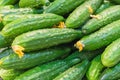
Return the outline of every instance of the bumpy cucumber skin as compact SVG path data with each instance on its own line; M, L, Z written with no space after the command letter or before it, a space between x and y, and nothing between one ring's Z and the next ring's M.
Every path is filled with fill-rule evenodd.
M86 72L89 66L89 61L87 60L85 60L80 63L68 69L64 72L59 75L55 78L52 80L82 80L82 79Z
M110 7L114 5L114 3L113 5L110 1L104 0L104 3L96 10L95 14L97 14Z
M99 79L100 80L119 80L120 78L120 63L118 63L118 64L111 68L107 68L101 75Z
M86 2L85 2L74 10L68 17L65 23L66 25L66 27L71 28L77 28L84 24L85 21L86 23L86 19L87 21L90 17L91 14L93 14L89 12L89 8L87 7L90 7L90 5L93 10L93 12L95 12L101 4L103 0L86 0Z
M20 70L22 71L18 70L8 69L9 70L1 69L0 70L0 77L4 80L13 80L18 76L24 72L25 71Z
M50 5L46 8L44 12L47 13L54 13L59 15L63 15L68 13L75 9L77 7L82 3L85 1L83 0L77 0L79 1L73 0L68 0L70 1L66 0L56 0L52 3L50 4L52 5ZM73 3L74 3L74 4L73 5Z
M101 72L102 71L104 67L101 61L101 55L99 55L93 59L89 68L86 75L88 80L98 80L99 76L100 76Z
M98 14L96 15L98 15L98 19L94 18L90 20L82 27L82 31L84 34L88 34L93 32L101 28L102 27L103 27L108 24L112 23L112 22L120 19L120 5L115 5L117 6L112 6L106 9Z
M53 46L55 46L61 44L70 42L81 37L82 35L81 36L81 31L79 31L71 29L66 29L68 28L64 29L54 28L52 29L47 29L37 30L25 33L15 38L15 39L12 44L12 46L18 45L24 48L25 50L23 51L27 52L31 51L38 50L46 48Z
M19 6L22 7L33 7L31 8L36 7L40 7L46 4L48 2L45 2L49 0L28 0L30 1L24 0L20 0L19 2Z
M14 4L20 0L0 0L0 6L10 5Z
M38 29L52 27L54 25L59 23L59 22L64 20L65 19L61 16L49 13L47 14L38 14L34 15L36 14L30 14L32 15L24 18L22 18L12 22L4 27L1 32L6 36L12 37L10 36L16 37L18 35L22 34L22 33ZM50 24L45 24L48 23Z
M76 64L81 61L79 60L81 59L76 58L75 59L65 60L59 60L47 63L48 64L44 64L40 66L34 67L36 68L31 69L26 72L22 74L14 80L27 80L25 79L30 80L36 80L34 79L43 80L52 80L53 79L58 75L63 72L67 69Z
M120 36L119 37L120 33L120 27L119 29L120 25L120 20L114 22L110 24L109 24L106 26L102 28L96 32L91 34L87 36L84 36L80 41L84 46L84 50L94 50L104 47L108 45L113 41L119 38Z
M102 54L102 55L101 59L104 66L108 67L112 67L116 65L116 64L120 62L120 38L116 40L108 46Z
M25 69L33 67L37 65L42 64L46 62L48 62L60 57L66 54L69 54L71 50L72 49L68 47L64 47L58 46L59 47L55 47L44 50L33 52L28 53L24 54L24 57L20 59L18 56L19 55L16 55L13 51L12 53L14 54L11 54L5 57L1 58L2 64L0 64L0 67L7 69Z

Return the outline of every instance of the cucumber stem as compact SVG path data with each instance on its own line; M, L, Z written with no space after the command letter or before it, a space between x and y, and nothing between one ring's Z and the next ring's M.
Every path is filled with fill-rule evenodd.
M19 58L22 58L24 55L23 51L26 50L24 48L18 45L14 45L16 46L12 46L13 51L17 54L18 54Z
M66 28L65 23L64 22L60 22L58 26L58 28Z
M94 14L92 13L94 12L91 6L87 6L88 10L89 10L90 14Z
M100 19L100 16L98 15L90 15L90 17L98 19Z
M82 51L84 46L84 44L83 44L79 41L77 42L75 42L77 43L73 45L78 49L80 50L78 51Z

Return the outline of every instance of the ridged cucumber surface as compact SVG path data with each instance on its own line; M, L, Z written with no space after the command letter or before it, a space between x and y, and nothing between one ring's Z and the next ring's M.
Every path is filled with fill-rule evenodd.
M84 76L89 66L89 61L87 60L85 60L80 63L68 69L64 72L59 75L55 78L52 80L82 80L82 79Z
M52 80L57 76L63 72L67 69L76 64L80 62L80 59L76 58L75 59L63 60L58 60L51 62L50 62L46 64L41 65L29 70L22 74L14 80L27 80L25 79L30 80L36 80L34 79L43 80Z
M37 30L25 33L15 38L15 39L12 44L12 47L15 52L15 53L19 54L23 53L21 52L28 52L38 50L47 48L58 45L65 43L68 43L72 41L81 37L82 35L81 36L81 31L77 30L69 29L65 28L67 29L52 28L54 29L45 29ZM17 52L15 51L20 51L21 53Z
M112 23L112 22L120 19L120 5L114 5L116 6L112 6L106 9L99 13L100 14L95 15L96 17L91 19L82 27L82 31L84 34L88 34L93 32L101 28L102 27L103 27L108 24Z
M0 59L1 65L0 63L0 67L7 69L25 69L33 67L37 65L38 65L51 61L56 59L60 57L70 53L71 49L72 48L65 46L66 47L61 46L63 47L60 46L56 46L58 47L54 47L47 49L39 51L31 52L25 54L24 57L20 58L19 59L18 55L17 55L13 52L14 51L10 52L14 54L11 54Z
M66 20L65 25L66 23L66 27L71 28L77 28L84 24L90 17L90 15L94 13L99 7L102 3L103 0L86 0L85 2L78 7L70 14Z
M104 67L101 61L101 55L98 55L98 56L94 58L91 62L90 66L86 74L88 80L98 80L99 76L100 76L102 71L104 68Z
M108 67L112 67L119 63L120 61L120 38L116 40L108 46L107 47L103 53L102 52L102 56L101 59L104 66Z
M120 20L116 20L118 21L114 21L113 23L107 25L94 33L93 33L89 35L85 36L81 39L75 44L76 48L78 48L80 51L85 50L90 50L88 51L93 50L95 50L100 48L105 47L115 40L119 38L120 38L119 34L120 36Z
M119 63L114 66L115 67L105 69L104 71L99 78L99 80L120 80L120 63Z
M44 12L47 13L54 13L59 15L63 15L68 13L75 9L77 7L82 3L85 1L83 0L77 0L79 1L73 0L56 0L50 4L45 10ZM74 3L74 4L73 5L73 3Z

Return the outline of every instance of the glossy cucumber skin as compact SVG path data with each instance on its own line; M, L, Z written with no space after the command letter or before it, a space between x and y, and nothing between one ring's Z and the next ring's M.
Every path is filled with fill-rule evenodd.
M52 80L82 80L82 79L86 72L89 66L89 61L87 60L85 60L80 63L68 69L64 72L59 75L55 78Z
M37 80L35 79L40 80L51 80L55 78L55 77L63 72L67 69L76 64L81 61L79 60L81 59L75 58L76 59L64 60L58 60L51 62L50 62L46 64L41 65L29 70L22 74L14 80L27 80L25 79L30 80Z
M86 0L83 4L78 7L70 14L66 20L65 25L66 23L66 27L71 28L77 28L84 24L90 17L90 15L94 13L99 7L101 4L103 0ZM93 10L93 13L89 12L89 8L87 7L90 7L90 5Z
M107 47L103 53L102 52L102 56L101 59L104 66L108 67L112 67L116 65L116 64L120 62L120 38L116 40L108 46Z
M47 0L28 0L30 1L24 0L20 0L19 2L19 6L22 7L33 7L31 8L36 7L40 7L44 5L49 1ZM27 4L26 5L26 3L27 3Z
M16 3L17 2L19 1L17 0L0 0L0 6L11 5Z
M103 27L108 24L112 23L112 22L120 19L120 5L115 5L117 6L112 6L104 10L98 14L96 15L98 15L98 19L94 18L90 20L82 27L82 31L84 34L88 34L93 32L101 28L102 27Z
M67 29L51 28L53 29L47 29L37 30L25 33L15 38L15 39L12 44L13 47L17 45L18 45L24 48L25 49L24 51L26 52L38 50L46 48L53 46L60 45L58 44L68 43L72 41L81 37L82 35L81 36L81 31L73 30L74 29L69 29L65 28Z
M111 68L109 68L105 69L103 73L101 75L99 79L100 80L119 80L120 78L120 63L118 63L118 64Z
M101 61L101 55L98 55L98 56L94 58L91 62L91 64L88 70L86 75L88 80L98 80L99 76L101 75L101 71L102 71L104 67Z
M97 14L110 7L114 5L114 3L113 5L110 1L104 0L103 4L96 10L95 14Z
M25 71L20 70L22 71L18 70L10 69L6 70L4 69L0 69L0 77L4 80L13 80L18 76L24 72Z
M44 12L47 13L54 13L59 15L63 15L68 13L75 9L77 7L82 3L85 1L83 0L77 0L79 1L73 0L68 0L70 1L66 0L56 0L50 4L45 10ZM74 3L74 4L73 5L73 3Z
M120 27L119 29L120 25L120 20L118 20L112 23L107 25L94 33L91 34L87 36L85 36L79 41L84 45L83 49L84 47L84 50L94 50L104 47L108 45L113 41L119 38L120 36L119 37L120 33L119 34L120 30Z
M72 49L68 47L64 47L58 46L59 47L55 47L39 51L34 52L30 52L23 55L25 56L20 59L18 56L19 55L17 55L13 52L12 51L13 54L8 55L10 56L3 57L0 61L2 61L2 64L0 64L0 67L7 69L25 69L33 67L37 65L38 65L51 61L56 59L66 54L69 54L71 50Z
M7 48L1 52L0 53L0 59L11 54L12 52L12 50L11 49L7 49Z

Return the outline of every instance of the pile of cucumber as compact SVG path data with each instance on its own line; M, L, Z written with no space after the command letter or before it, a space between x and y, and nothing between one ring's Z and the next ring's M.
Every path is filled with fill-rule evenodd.
M0 80L57 80L120 80L120 0L0 0Z

